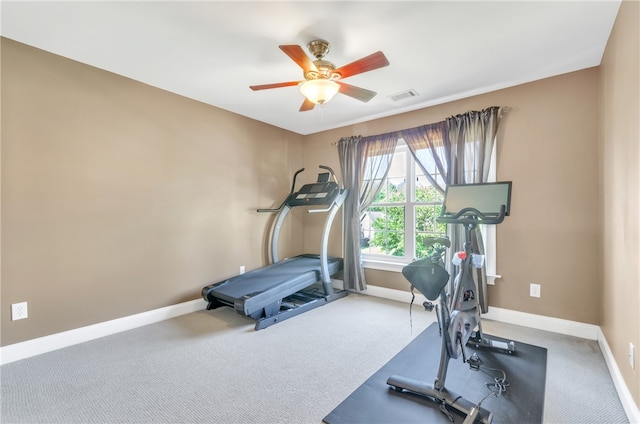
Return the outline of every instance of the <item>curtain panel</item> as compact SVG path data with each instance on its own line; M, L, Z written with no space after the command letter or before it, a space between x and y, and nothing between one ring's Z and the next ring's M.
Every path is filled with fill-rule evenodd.
M345 227L343 231L344 237L343 243L344 249L344 288L353 291L362 291L366 289L366 283L362 262L360 224L362 213L376 198L388 173L398 139L397 132L368 137L354 136L340 139L337 144L339 153L339 159L345 187L349 192L344 204L343 209Z
M441 194L444 194L446 186L442 186L440 182L436 181L431 174L439 174L444 178L445 184L449 184L447 178L451 154L451 146L448 136L448 126L445 120L437 123L422 126L401 131L401 136L406 143L411 153L427 179Z
M358 149L361 136L354 136L340 139L337 145L339 154L339 159L344 187L348 190L348 194L343 204L343 220L344 224L343 233L343 256L344 268L343 273L344 289L357 290L361 285L365 287L364 278L364 273L361 266L360 238L359 209L359 194L364 168Z
M451 184L465 184L487 182L491 158L497 132L500 111L500 107L491 107L480 111L471 111L447 118L448 133L449 141L453 148L450 167L451 173L447 181Z
M447 180L449 184L467 184L488 182L490 164L496 138L500 112L500 107L491 107L480 111L471 111L451 117L446 120L448 130L449 140L452 146L452 152L449 173ZM486 264L484 261L481 268L474 268L473 276L479 290L479 301L483 313L487 313L488 307L486 288ZM450 252L456 252L464 249L465 239L465 228L460 225L449 225L447 231L452 244ZM470 234L471 243L473 251L485 256L484 244L481 229L477 226ZM449 262L449 273L454 276L454 266Z

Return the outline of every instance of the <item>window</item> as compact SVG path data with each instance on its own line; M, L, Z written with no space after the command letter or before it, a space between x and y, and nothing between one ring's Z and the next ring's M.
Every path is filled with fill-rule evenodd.
M415 161L404 141L399 141L391 163L390 169L381 191L376 199L364 214L361 222L362 234L362 252L365 260L405 264L415 259L425 257L427 252L423 242L426 237L446 237L446 224L436 222L436 217L440 215L443 197L431 184ZM444 182L439 174L435 173L430 175L444 187Z
M400 271L404 265L416 259L424 257L426 252L423 243L424 237L446 237L446 224L436 222L436 217L440 215L443 196L431 185L414 159L405 143L399 140L384 187L374 202L366 211L361 222L361 242L362 254L365 267L392 271ZM494 284L494 280L501 277L496 273L496 225L481 225L485 247L488 284ZM496 153L494 144L489 174L489 181L496 181ZM430 176L443 187L445 186L443 178L436 172ZM432 163L427 165L427 169L435 169ZM431 156L425 155L426 161Z

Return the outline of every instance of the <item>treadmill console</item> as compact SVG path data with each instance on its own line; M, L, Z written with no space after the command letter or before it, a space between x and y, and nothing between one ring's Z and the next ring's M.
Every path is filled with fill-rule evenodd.
M287 199L286 204L292 207L296 206L313 205L330 205L335 199L340 192L337 182L329 181L329 173L322 173L318 175L318 181L314 183L304 185L296 192L291 194Z

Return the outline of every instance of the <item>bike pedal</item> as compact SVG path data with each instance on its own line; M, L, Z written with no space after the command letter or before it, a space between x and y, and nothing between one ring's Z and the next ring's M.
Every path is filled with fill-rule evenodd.
M471 370L478 371L482 362L478 355L475 353L466 361L469 365Z

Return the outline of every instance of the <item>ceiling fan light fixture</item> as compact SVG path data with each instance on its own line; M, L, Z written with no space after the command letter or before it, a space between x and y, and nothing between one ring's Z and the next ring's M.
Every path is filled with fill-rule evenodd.
M319 79L307 80L300 85L300 90L307 99L315 104L323 104L328 102L338 93L340 86L338 83L328 79L321 78Z

